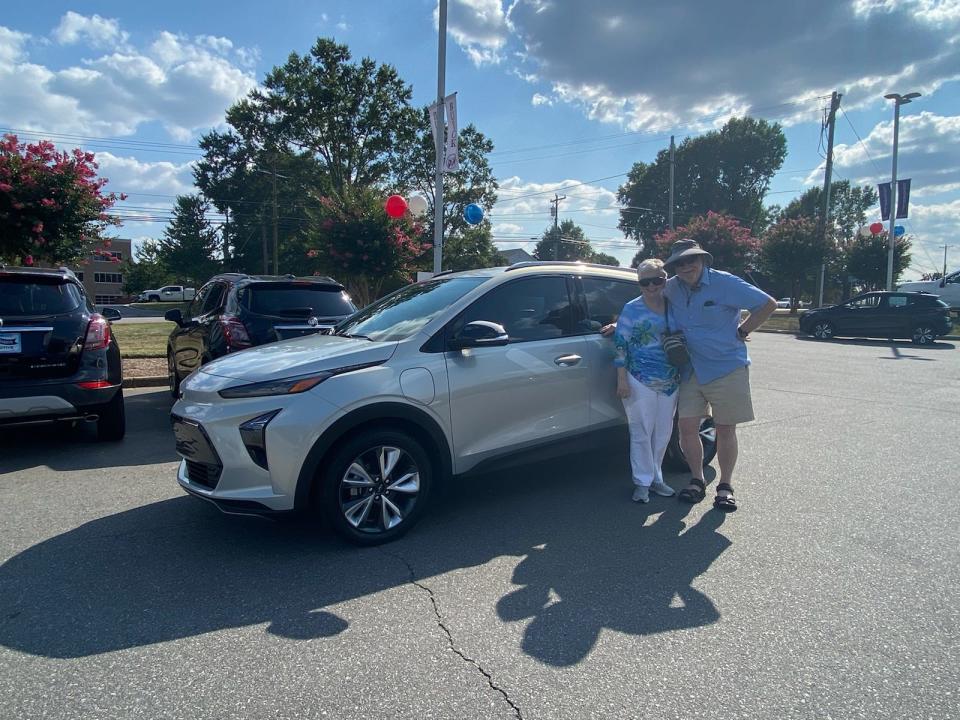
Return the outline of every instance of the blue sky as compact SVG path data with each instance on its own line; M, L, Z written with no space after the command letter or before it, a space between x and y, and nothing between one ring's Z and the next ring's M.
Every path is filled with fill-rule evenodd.
M500 247L531 247L550 221L548 197L566 195L559 216L576 221L598 248L628 262L635 249L617 230L616 189L635 160L650 161L673 133L680 139L718 127L731 115L751 114L784 123L789 156L773 183L768 202L784 204L823 178L819 151L821 113L831 89L844 93L836 134L835 176L870 185L890 178L893 110L884 93L920 91L923 97L902 109L899 176L913 178L911 216L904 224L916 243L910 276L940 268L943 243L953 244L951 268L960 267L960 0L811 0L803 2L636 0L450 0L446 90L458 92L460 125L472 122L496 143L491 163L501 184L500 200L490 216ZM25 140L44 135L64 144L95 150L111 189L130 195L118 210L130 219L119 234L139 239L159 235L175 194L189 192L198 136L222 123L224 110L294 51L304 53L319 35L346 43L354 55L396 65L420 106L435 99L437 76L436 0L324 2L106 2L47 2L8 6L0 23L0 128L18 130Z

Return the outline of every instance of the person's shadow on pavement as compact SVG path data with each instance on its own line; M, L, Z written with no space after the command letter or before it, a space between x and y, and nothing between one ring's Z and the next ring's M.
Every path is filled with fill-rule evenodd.
M534 547L515 569L512 581L522 587L503 597L497 604L498 615L506 622L533 618L525 631L522 645L524 652L552 666L569 666L586 658L604 627L639 636L710 624L719 619L719 613L709 598L691 585L708 568L731 543L717 531L726 515L710 509L688 530L685 519L693 507L670 498L646 505L637 520L636 543L623 544L623 529L607 534L599 527L594 535L570 533L561 540ZM667 505L656 520L649 522L662 506ZM618 542L604 543L604 535ZM567 542L577 542L576 547L566 547Z

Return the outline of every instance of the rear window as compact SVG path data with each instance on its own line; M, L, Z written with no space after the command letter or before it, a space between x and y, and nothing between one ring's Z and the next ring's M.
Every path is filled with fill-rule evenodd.
M69 313L80 307L83 301L82 292L71 282L63 282L55 278L47 279L32 277L7 277L0 278L0 315L13 316L53 315Z
M349 315L357 311L346 292L340 289L315 285L303 285L253 285L241 290L239 297L240 304L254 313L266 315L311 316L321 317Z

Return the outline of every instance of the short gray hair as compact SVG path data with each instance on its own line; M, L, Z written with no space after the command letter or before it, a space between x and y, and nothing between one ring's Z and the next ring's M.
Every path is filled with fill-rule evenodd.
M657 272L666 275L666 272L664 268L664 263L660 259L653 258L642 261L638 266L637 271L638 279L642 276L644 272Z

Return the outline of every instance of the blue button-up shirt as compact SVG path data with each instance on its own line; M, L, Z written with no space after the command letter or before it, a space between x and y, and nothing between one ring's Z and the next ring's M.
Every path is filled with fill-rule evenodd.
M669 304L670 329L682 331L686 339L694 372L699 383L706 384L751 363L746 346L737 333L742 310L756 311L768 302L769 296L757 287L732 274L705 267L698 285L690 289L677 276L668 280L664 292Z

